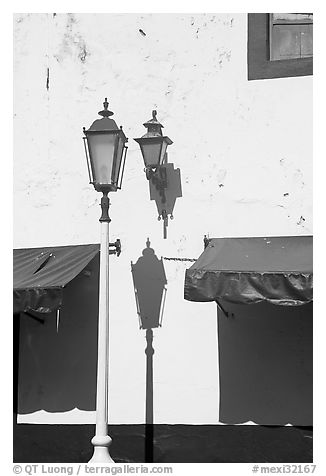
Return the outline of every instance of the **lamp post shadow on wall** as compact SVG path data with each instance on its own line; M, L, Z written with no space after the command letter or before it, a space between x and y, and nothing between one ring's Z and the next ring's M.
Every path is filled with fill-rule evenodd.
M145 416L145 462L153 462L154 457L153 452L153 448L154 436L153 432L154 418L153 393L153 357L154 353L153 342L153 328L161 327L164 310L165 300L167 290L166 286L167 282L164 268L163 261L158 259L150 245L149 237L146 243L146 248L143 250L142 255L134 265L131 261L131 269L133 280L140 329L146 330L146 347L145 351L146 357L146 393Z
M153 440L154 436L153 427L154 422L153 407L153 361L154 349L152 344L153 342L153 329L146 329L146 339L147 345L145 350L146 358L146 400L145 423L145 462L153 462Z
M109 118L114 114L108 108L107 98L105 98L103 110L98 113L103 118L95 120L88 130L83 127L85 149L90 182L98 192L102 192L101 205L102 214L99 220L101 224L100 259L99 298L98 337L97 385L96 402L96 431L92 441L94 452L90 462L95 463L114 463L110 455L109 448L112 439L108 436L108 372L109 350L109 254L115 253L119 256L121 249L120 239L113 243L109 243L109 224L111 220L109 216L109 210L110 202L108 196L108 192L114 192L121 188L122 179L127 148L125 144L128 140L120 126L120 130L115 121ZM110 247L115 248L110 251Z

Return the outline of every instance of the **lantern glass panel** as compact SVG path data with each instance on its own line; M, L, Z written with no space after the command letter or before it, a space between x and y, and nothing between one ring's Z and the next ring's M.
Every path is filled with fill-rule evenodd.
M95 183L106 184L111 184L112 169L114 156L116 138L116 134L100 133L92 133L87 136L88 145L93 177Z
M164 160L164 157L167 149L168 143L164 140L162 144L161 155L160 160L160 164L163 164Z
M161 138L157 141L145 141L141 144L141 148L145 166L156 166L160 165L161 154L162 144Z
M119 175L123 153L125 143L125 139L124 138L120 136L118 140L118 144L117 148L116 159L112 172L112 183L116 185L118 184Z

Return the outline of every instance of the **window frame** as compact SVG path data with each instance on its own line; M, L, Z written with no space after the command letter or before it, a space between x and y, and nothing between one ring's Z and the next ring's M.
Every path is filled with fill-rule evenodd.
M313 75L313 57L278 60L270 60L270 22L269 13L248 13L248 42L247 46L248 56L247 60L248 66L248 80L268 79Z

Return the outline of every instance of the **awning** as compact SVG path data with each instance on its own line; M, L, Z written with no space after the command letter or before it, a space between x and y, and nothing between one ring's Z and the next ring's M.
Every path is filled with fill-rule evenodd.
M186 271L184 297L190 301L199 301L203 302L224 300L235 303L253 303L265 301L280 305L302 305L313 300L313 236L285 236L281 237L225 238L213 238L197 261Z
M40 312L51 312L61 307L62 301L63 287L76 277L96 255L99 251L99 244L84 245L21 249L15 249L13 255L14 310L14 312L20 312L30 310L34 310Z

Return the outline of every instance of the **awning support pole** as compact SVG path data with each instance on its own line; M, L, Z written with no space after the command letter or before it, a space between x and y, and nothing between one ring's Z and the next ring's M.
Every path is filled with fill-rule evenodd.
M100 262L99 303L98 332L98 352L97 375L96 415L96 428L95 435L91 440L94 447L94 452L90 462L93 463L112 463L114 462L110 455L109 448L112 441L108 433L108 375L109 353L109 253L109 225L110 219L108 213L110 202L106 194L104 193L101 201L102 215L100 219L101 227Z

